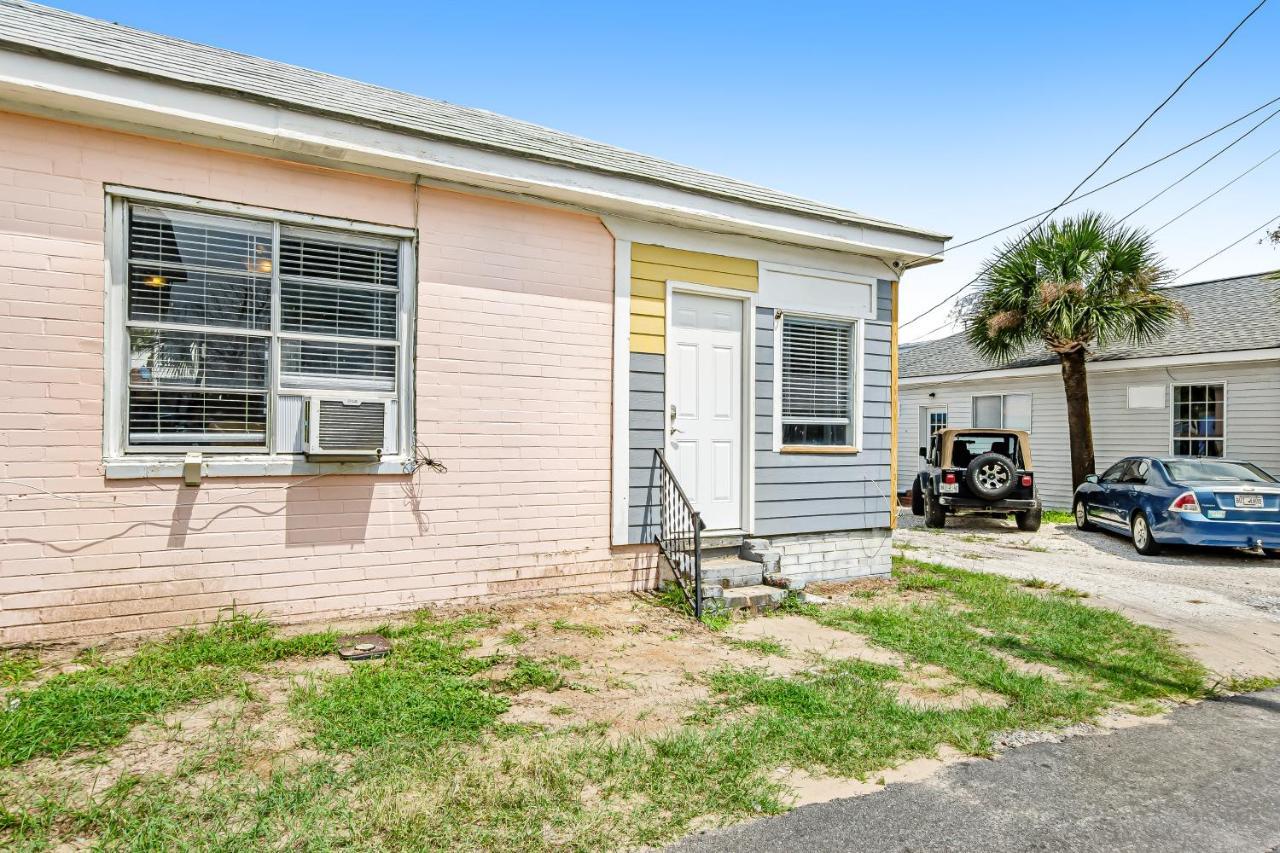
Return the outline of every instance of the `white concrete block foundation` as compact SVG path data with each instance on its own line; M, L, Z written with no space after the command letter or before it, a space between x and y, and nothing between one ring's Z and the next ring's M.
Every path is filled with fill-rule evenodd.
M781 553L780 570L784 576L800 578L807 582L846 580L867 577L888 577L891 571L892 531L886 528L770 537L770 549Z

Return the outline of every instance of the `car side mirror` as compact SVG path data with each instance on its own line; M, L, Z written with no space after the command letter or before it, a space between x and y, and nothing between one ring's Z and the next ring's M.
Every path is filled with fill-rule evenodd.
M918 455L922 458L927 457L927 452L925 447L918 447Z
M1096 484L1100 482L1098 475L1094 474L1090 474L1085 477L1085 482L1093 484Z

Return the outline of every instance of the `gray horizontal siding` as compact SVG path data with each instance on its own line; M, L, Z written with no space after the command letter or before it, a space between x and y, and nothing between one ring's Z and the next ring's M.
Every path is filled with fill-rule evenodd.
M828 456L809 454L779 454L773 446L774 356L775 308L758 308L756 318L756 390L755 518L754 533L762 536L887 527L889 522L891 401L890 327L868 323L865 333L863 448L859 454ZM887 281L880 281L877 288L877 317L887 320L891 315L891 298Z
M891 322L893 318L892 289L892 283L887 280L877 280L876 294L877 306L877 319L883 322Z
M657 530L660 495L658 475L655 465L654 450L662 448L665 437L664 411L665 407L664 355L630 353L628 543L652 543Z

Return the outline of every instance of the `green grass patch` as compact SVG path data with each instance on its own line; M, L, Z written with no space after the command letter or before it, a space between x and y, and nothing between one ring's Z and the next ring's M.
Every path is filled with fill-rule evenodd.
M539 689L549 692L555 692L567 686L567 682L562 672L555 665L525 657L516 658L512 673L500 683L503 689L515 693L530 689Z
M7 695L12 708L0 716L0 767L6 767L38 755L60 756L74 749L104 747L118 742L136 725L185 703L225 695L241 688L243 671L290 657L323 655L334 651L336 636L326 633L280 638L265 621L240 614L220 620L207 630L183 630L166 639L142 645L130 658L114 663L99 662L82 670L56 675L31 690L15 689Z
M1049 509L1047 508L1042 510L1042 521L1047 523L1062 524L1074 523L1074 515L1069 509Z
M673 582L666 582L655 595L656 603L690 618L694 618L694 611L692 606L679 585ZM727 628L732 622L731 616L726 612L704 610L701 619L701 623L712 631L721 631Z
M34 653L23 651L0 651L0 688L5 688L20 684L31 679L40 668L39 658Z
M727 643L733 648L753 652L762 656L788 657L788 651L780 642L769 638L743 639L730 638Z
M551 624L553 629L557 631L578 633L588 637L597 638L603 636L604 632L601 628L595 626L570 622L564 619L556 619Z

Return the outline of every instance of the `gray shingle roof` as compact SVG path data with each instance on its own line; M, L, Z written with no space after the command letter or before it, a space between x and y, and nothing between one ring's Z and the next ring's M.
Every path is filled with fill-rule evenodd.
M1168 292L1184 304L1190 314L1189 322L1179 322L1159 340L1137 347L1126 344L1117 344L1095 352L1091 361L1112 361L1125 359L1249 350L1280 347L1280 283L1270 278L1277 273L1264 273L1195 283L1168 288ZM978 354L960 333L938 340L918 343L900 350L900 376L904 378L963 373L979 373L989 370L1037 366L1056 363L1058 358L1037 345L1005 364L993 365Z
M469 146L514 153L529 158L634 179L760 207L847 224L864 225L933 238L946 236L862 215L846 209L790 195L550 129L483 110L454 105L294 66L147 32L19 0L0 0L0 48L55 57L63 60L249 98L268 103Z

